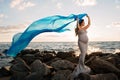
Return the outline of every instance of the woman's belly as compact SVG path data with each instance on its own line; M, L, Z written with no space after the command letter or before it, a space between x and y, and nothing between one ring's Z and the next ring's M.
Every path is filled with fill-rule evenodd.
M79 34L78 37L78 41L83 41L81 42L87 43L88 41L88 37L86 33L82 33L84 34Z

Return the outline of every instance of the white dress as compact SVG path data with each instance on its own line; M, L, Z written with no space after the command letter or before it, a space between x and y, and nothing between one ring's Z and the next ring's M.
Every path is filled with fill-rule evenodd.
M85 57L87 53L88 41L87 31L83 30L79 30L81 31L78 31L78 45L81 53L79 58L79 62L75 69L74 70L72 74L73 78L77 77L80 73L90 73L91 69L89 67L85 66L84 61L85 61Z

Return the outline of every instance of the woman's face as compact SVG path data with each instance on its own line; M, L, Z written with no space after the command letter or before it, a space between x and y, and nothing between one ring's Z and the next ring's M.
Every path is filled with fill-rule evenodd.
M85 24L84 20L83 22L82 20L81 26L84 26Z

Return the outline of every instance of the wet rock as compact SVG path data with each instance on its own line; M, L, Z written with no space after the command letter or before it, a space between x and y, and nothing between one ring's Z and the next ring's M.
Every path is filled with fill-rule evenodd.
M6 76L8 77L0 77L0 80L10 80L11 76Z
M35 53L40 52L39 49L35 49L34 52Z
M25 49L21 51L17 56L21 57L22 56L28 54L34 54L40 51L38 50L40 49L34 49L36 50L32 49Z
M69 70L60 70L56 72L54 76L53 76L51 80L68 80L69 76L71 73L71 71Z
M80 56L75 56L74 51L66 52L60 52L56 53L55 51L39 51L37 48L36 50L30 49L26 49L22 51L21 52L16 58L13 59L16 59L11 62L13 64L10 69L10 71L12 74L11 80L68 80L68 76L71 74L75 67L76 63L78 63L79 57ZM93 53L86 56L85 64L91 68L92 70L91 76L90 74L81 73L75 80L119 80L120 78L120 58L119 53L114 54L108 53L97 52L93 52ZM28 66L29 64L30 66L30 67ZM3 71L5 72L4 69ZM1 73L0 75L1 77ZM7 75L6 73L5 75ZM51 66L48 66L49 65Z
M116 54L112 54L105 57L100 58L109 62L115 66L118 67L118 65L120 62L120 57Z
M11 80L21 80L25 78L30 72L30 70L29 66L25 63L23 59L19 58L16 58L16 63L15 64L11 66L10 70L12 74Z
M117 66L118 69L120 69L120 62Z
M56 54L56 52L52 50L48 51L44 50L46 51L42 51L42 53L51 53Z
M15 61L16 61L14 65L11 66L10 70L15 71L22 71L20 72L25 71L30 71L30 68L22 58L16 58Z
M120 58L120 52L116 52L115 54L117 54Z
M73 63L77 63L78 65L79 57L68 57L64 59L67 60Z
M106 74L98 74L89 76L92 78L89 80L118 80L118 77L113 73L108 73Z
M114 57L110 57L105 60L107 61L114 65L115 67L116 65L116 59Z
M89 66L92 70L94 73L108 73L112 72L115 73L119 73L120 71L120 70L109 62L101 59L98 57L93 58L89 63ZM87 65L88 65L88 64L87 63Z
M0 70L0 77L10 76L11 74L11 73L6 67L2 67Z
M81 73L77 76L79 77L77 77L73 80L91 80L91 78L89 74L84 73Z
M91 75L84 73L80 73L77 78L74 79L77 80L118 80L118 77L113 73L101 74Z
M64 59L68 57L75 57L75 53L74 55L75 52L73 51L69 51L71 52L59 52L55 55L58 57Z
M43 60L43 62L46 62L51 60L55 58L54 54L52 53L47 53L42 56Z
M89 56L91 57L92 56L100 56L104 54L101 52L93 52L88 55Z
M92 52L91 54L87 55L86 56L86 60L87 60L94 56L94 57L98 56L99 57L105 57L112 54L113 53L108 53L96 52Z
M32 50L33 49L25 49L21 51L17 56L21 57L22 56L26 54L30 54Z
M28 75L30 74L26 72L13 72L15 73L11 76L10 80L24 80L24 78Z
M36 73L38 72L34 72L32 73L26 77L25 78L24 80L45 80L42 75L41 77L40 74Z
M36 59L37 58L41 58L39 59L43 62L47 62L55 58L55 53L51 51L44 51L46 52L43 51L41 52L39 52L35 54Z
M31 66L31 71L32 73L35 72L39 74L40 77L41 75L41 77L45 75L48 75L50 72L50 68L52 67L45 65L47 64L42 63L40 60L36 60L31 64L30 68Z
M48 65L49 65L53 62L57 61L58 60L63 60L61 58L55 57L55 58L45 63Z
M62 68L62 70L67 69L73 70L75 67L75 66L72 62L65 60L58 60L56 61L51 63L51 66L57 70L61 70Z
M33 54L26 54L21 57L29 66L32 62L33 64L33 61L36 59Z

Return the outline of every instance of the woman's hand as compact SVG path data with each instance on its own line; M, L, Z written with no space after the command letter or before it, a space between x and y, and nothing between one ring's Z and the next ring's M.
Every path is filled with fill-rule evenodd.
M79 21L79 18L77 16L77 21Z
M87 13L86 17L89 17Z

